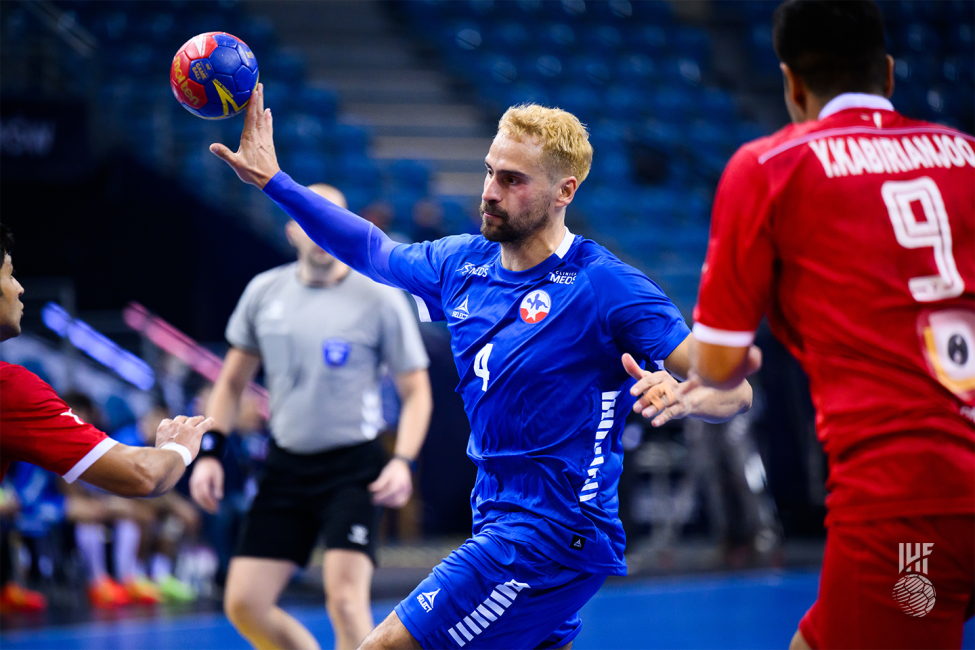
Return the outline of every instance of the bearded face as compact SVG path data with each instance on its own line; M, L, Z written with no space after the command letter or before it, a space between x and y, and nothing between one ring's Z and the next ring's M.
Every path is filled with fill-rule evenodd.
M550 220L549 209L549 196L545 192L532 199L530 203L522 209L512 213L502 208L496 203L481 201L480 212L482 220L480 232L487 240L500 243L515 243L525 240L547 226Z

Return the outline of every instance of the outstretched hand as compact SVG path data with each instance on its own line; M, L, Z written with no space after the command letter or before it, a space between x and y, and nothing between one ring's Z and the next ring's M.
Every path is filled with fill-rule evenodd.
M264 91L263 84L259 83L251 97L246 109L244 125L238 151L234 152L221 143L210 144L209 150L228 164L242 181L262 189L280 169L277 160L273 140L273 122L270 109L264 109Z
M630 390L631 395L640 397L633 405L634 412L641 413L644 418L653 418L651 424L655 427L659 427L671 420L685 417L692 414L703 396L705 390L698 378L690 378L681 384L665 370L654 372L643 370L629 353L623 355L622 362L627 373L638 381Z

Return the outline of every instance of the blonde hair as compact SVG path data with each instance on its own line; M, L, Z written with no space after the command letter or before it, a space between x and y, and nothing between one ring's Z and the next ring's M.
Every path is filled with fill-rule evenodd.
M572 113L556 108L549 108L534 104L523 104L510 107L501 118L498 127L498 133L504 133L520 140L526 137L534 138L540 143L550 170L562 176L575 176L579 183L583 182L588 175L592 162L593 150L588 138L586 127Z
M308 186L308 189L316 193L342 208L348 209L347 201L343 193L334 186L323 183L317 183Z

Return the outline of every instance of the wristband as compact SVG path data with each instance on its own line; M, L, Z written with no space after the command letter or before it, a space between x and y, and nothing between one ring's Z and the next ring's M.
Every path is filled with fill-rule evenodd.
M402 461L406 463L412 472L415 472L417 467L417 461L411 459L401 454L394 454L392 459L397 459Z
M183 460L185 465L188 466L193 460L190 450L182 444L174 442L170 442L163 445L160 449L170 449L179 453Z
M203 434L201 442L198 458L213 457L218 459L222 458L226 444L227 436L218 430L212 429Z

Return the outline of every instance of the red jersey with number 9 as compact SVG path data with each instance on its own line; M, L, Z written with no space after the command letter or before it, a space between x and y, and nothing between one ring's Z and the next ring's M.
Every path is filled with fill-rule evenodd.
M830 101L818 120L789 126L771 136L745 145L731 158L718 188L694 328L696 339L738 348L750 344L762 316L767 313L772 330L800 362L808 376L817 416L817 432L830 461L828 522L902 516L975 512L975 153L975 138L943 126L906 119L881 97L850 94Z

